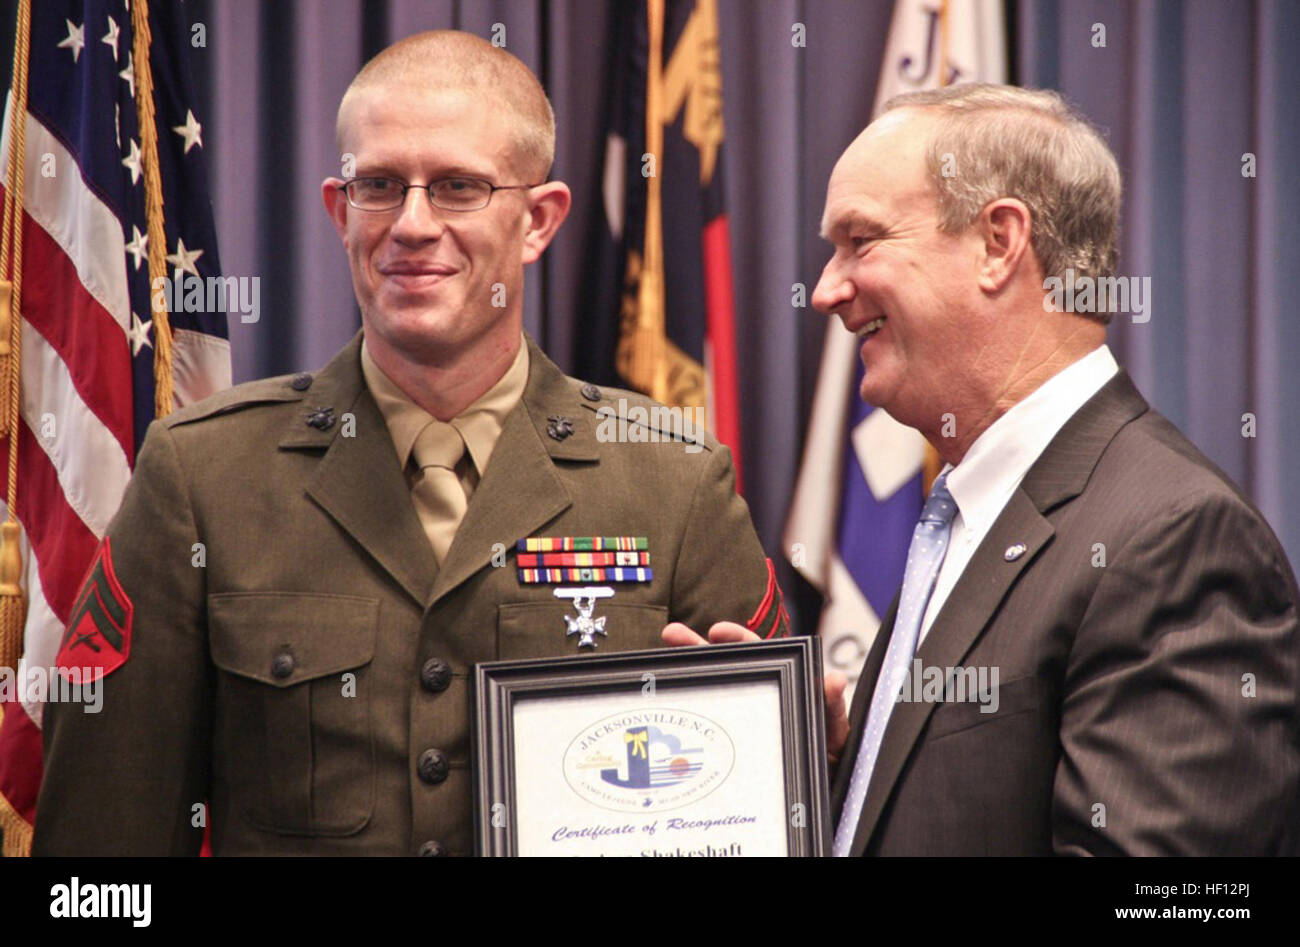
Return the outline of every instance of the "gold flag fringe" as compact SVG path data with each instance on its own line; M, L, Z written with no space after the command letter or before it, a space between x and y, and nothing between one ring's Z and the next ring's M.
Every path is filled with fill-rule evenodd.
M10 803L4 795L0 792L0 833L3 833L3 845L0 849L0 854L7 858L26 857L30 855L33 831L33 827ZM3 706L0 706L0 723L3 723L4 713Z
M145 187L147 227L149 250L148 258L155 359L155 417L163 418L173 411L173 337L166 305L157 306L155 302L168 295L154 292L158 278L166 276L166 242L163 201L150 56L151 37L147 0L136 0L131 6L133 33L133 60Z
M0 244L0 390L5 398L0 418L0 436L8 438L7 518L0 526L0 668L16 668L23 652L26 606L21 583L23 567L20 526L16 518L18 438L21 400L21 335L22 243L25 134L30 33L30 0L20 0L16 18L8 169ZM0 792L0 829L3 833L3 853L5 857L25 857L31 853L32 827ZM0 723L5 714L0 706Z
M25 136L30 18L30 0L21 0L18 7L15 42L9 160L0 251L0 302L5 303L0 319L4 324L4 428L8 441L7 518L0 528L0 667L16 668L22 654L26 609L21 582L23 569L21 546L21 528L16 518L19 414L21 402L21 360L22 238Z

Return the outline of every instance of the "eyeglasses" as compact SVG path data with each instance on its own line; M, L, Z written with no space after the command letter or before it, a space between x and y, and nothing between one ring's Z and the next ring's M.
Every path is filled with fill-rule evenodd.
M501 190L528 189L540 185L520 185L498 186L479 179L463 177L450 177L433 181L426 185L407 184L390 178L374 177L353 179L338 187L345 194L350 205L358 210L375 212L396 209L404 204L407 191L412 188L425 189L432 205L443 210L458 212L476 211L487 206L495 192Z

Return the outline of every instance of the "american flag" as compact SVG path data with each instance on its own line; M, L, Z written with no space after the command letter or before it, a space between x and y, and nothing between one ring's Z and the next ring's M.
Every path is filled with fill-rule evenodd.
M22 525L27 613L18 694L5 694L0 710L0 825L6 826L5 854L23 853L29 843L40 779L42 702L20 684L52 667L82 577L123 495L148 424L155 416L154 364L156 336L150 290L148 229L131 0L38 0L31 14L23 205L21 413L16 514ZM192 31L181 5L154 1L147 6L151 38L149 53L164 212L167 276L216 277L220 271L209 193L202 127L196 113L187 62L203 32ZM230 385L231 368L224 312L172 312L174 405L189 403ZM6 99L2 165L7 173L13 93Z

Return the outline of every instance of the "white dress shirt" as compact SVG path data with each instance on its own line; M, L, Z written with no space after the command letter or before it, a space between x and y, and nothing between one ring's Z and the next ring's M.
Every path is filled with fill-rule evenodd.
M1105 344L1062 370L1008 410L977 438L957 466L947 465L947 486L959 510L953 524L948 549L925 613L918 641L918 648L966 566L1032 465L1068 420L1118 372L1118 365Z

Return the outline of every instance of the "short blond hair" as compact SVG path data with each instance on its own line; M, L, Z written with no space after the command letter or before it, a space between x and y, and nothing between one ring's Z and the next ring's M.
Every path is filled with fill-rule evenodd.
M1019 199L1030 209L1032 223L1032 245L1045 277L1064 277L1066 269L1074 269L1075 276L1104 277L1113 275L1116 264L1122 179L1114 156L1099 131L1054 91L985 84L965 84L898 95L885 102L883 111L911 107L938 114L928 149L927 164L936 183L941 229L952 234L970 226L989 202L1005 196ZM956 174L942 174L947 154L954 157Z
M426 31L405 38L379 52L355 76L341 100L336 119L336 145L343 151L344 113L349 101L363 91L378 87L415 83L441 90L472 92L499 108L508 119L515 139L514 169L528 179L518 183L541 184L549 175L555 156L555 123L553 109L540 82L530 69L515 56L476 35L458 31Z

